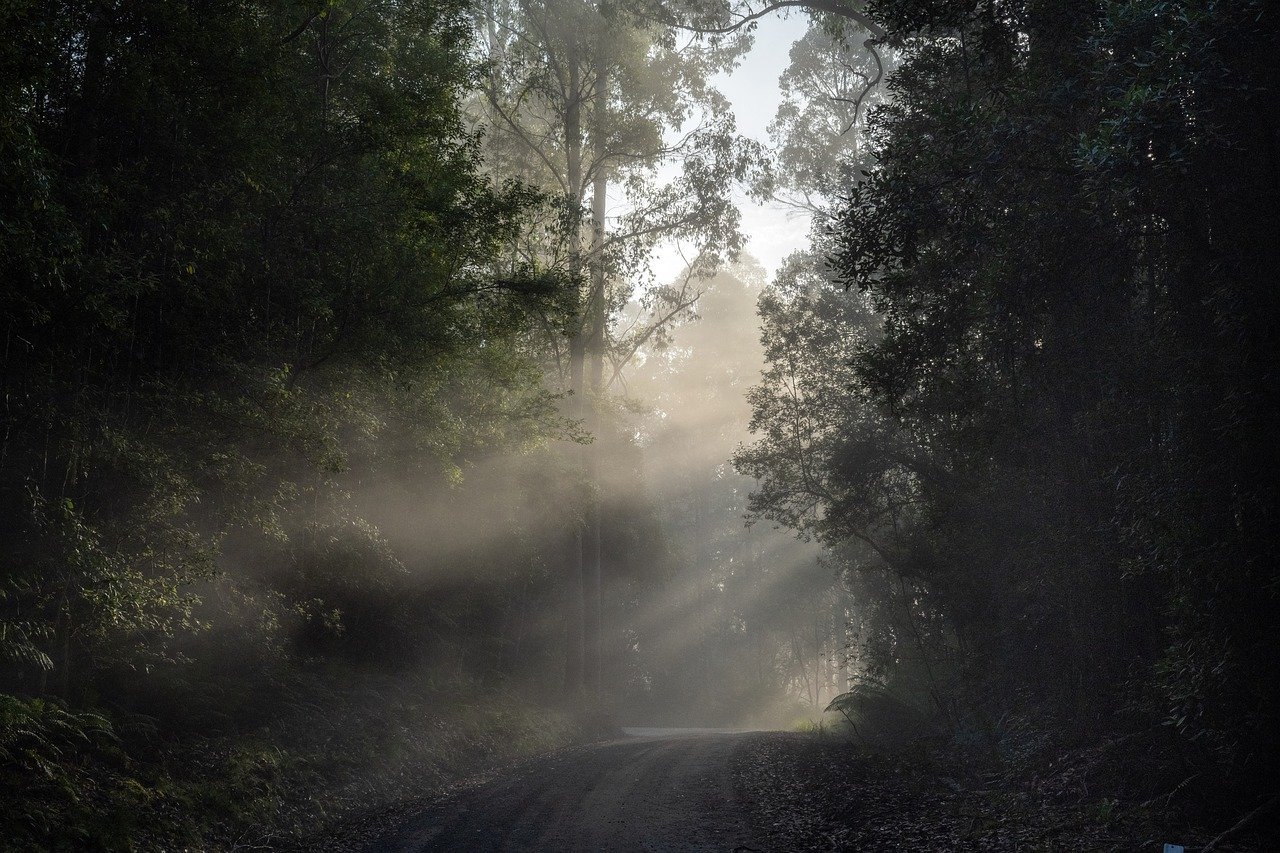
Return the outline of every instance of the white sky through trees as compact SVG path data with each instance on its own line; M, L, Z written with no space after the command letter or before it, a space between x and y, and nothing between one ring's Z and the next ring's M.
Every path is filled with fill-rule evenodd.
M768 125L773 119L781 99L778 79L788 65L791 46L808 30L808 19L800 13L784 17L779 13L760 19L752 48L733 72L716 76L717 86L731 102L740 133L769 145ZM747 238L745 251L758 259L771 279L784 257L807 244L809 217L777 203L759 204L738 191L735 198L742 213L742 229ZM673 247L664 247L653 260L657 281L671 281L683 270L683 261Z

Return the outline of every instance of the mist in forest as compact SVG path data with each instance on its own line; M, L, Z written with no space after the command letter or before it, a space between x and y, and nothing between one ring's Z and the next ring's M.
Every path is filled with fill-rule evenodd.
M788 727L806 716L819 717L826 701L843 690L848 653L844 615L834 601L837 579L816 545L799 541L794 532L749 516L748 498L756 483L736 471L731 460L738 447L751 440L749 391L760 379L765 364L756 305L764 286L765 272L748 258L708 281L697 304L697 319L675 328L666 347L648 354L628 390L651 408L639 425L639 444L644 457L644 482L654 504L657 523L673 561L666 584L625 623L641 664L627 691L636 705L625 712L633 720L648 714L672 723L685 719L707 725Z
M746 258L700 283L692 311L664 332L662 341L639 352L600 432L589 439L599 452L595 495L600 507L604 552L601 597L602 682L600 695L573 699L584 707L601 706L619 721L634 725L787 727L819 716L828 701L846 688L851 645L847 630L850 602L819 546L751 513L747 502L756 482L734 470L733 453L751 439L748 393L764 369L757 304L764 287L764 270ZM542 687L551 699L561 695L556 663L571 616L573 589L563 576L567 490L563 451L579 452L581 444L563 443L471 457L453 483L441 484L427 472L352 469L340 478L343 507L368 525L364 530L341 525L299 531L320 553L299 558L306 564L265 569L263 580L285 586L305 579L338 620L422 620L407 601L432 609L467 600L463 625L452 626L452 614L387 646L361 650L358 638L338 632L330 637L308 612L294 628L322 647L346 648L356 658L399 655L476 679L523 679L530 660L546 660ZM370 602L361 600L375 581L387 587L377 615L360 613ZM477 637L474 621L487 625Z
M575 745L613 743L627 726L816 730L821 737L759 735L755 742L830 749L864 769L888 754L955 794L1024 805L1049 827L1022 849L1060 845L1059 828L1084 826L1116 850L1177 824L1211 850L1275 817L1280 740L1280 623L1276 619L1277 300L1276 15L1266 4L988 2L673 0L212 0L206 3L17 0L0 8L0 849L317 849L316 832L447 789L475 773ZM793 777L828 805L861 793L816 757ZM981 846L985 818L947 798L955 844ZM728 778L728 742L708 742L686 776Z

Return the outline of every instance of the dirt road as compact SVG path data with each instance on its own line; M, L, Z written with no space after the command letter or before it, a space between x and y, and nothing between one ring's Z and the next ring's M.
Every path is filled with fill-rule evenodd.
M632 729L622 739L564 753L524 765L516 771L434 805L369 848L380 853L395 851L725 851L764 850L765 846L752 841L744 807L735 792L731 763L735 753L761 735L690 729Z
M398 818L376 821L359 837L383 839L374 845L352 843L323 849L376 851L541 851L618 851L698 851L800 853L807 851L971 851L981 853L1027 850L1160 850L1165 840L1197 849L1219 832L1193 826L1171 826L1166 819L1138 810L1102 818L1094 804L1075 794L1015 784L1002 786L990 776L951 777L939 774L938 766L859 750L846 739L781 732L735 733L706 730L632 729L626 738L537 758L445 798L397 811ZM1275 843L1241 836L1222 848L1234 851L1280 850Z

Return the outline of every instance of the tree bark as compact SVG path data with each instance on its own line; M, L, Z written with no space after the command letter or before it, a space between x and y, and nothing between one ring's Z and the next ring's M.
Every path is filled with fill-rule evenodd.
M567 582L565 633L565 692L570 695L580 694L584 686L585 654L585 623L586 609L583 528L579 513L581 502L573 499L570 503L565 559ZM565 111L566 175L569 192L569 203L580 209L583 189L581 108L577 42L572 40L567 49L569 81ZM583 417L583 386L586 331L580 322L570 342L568 389L568 416L577 421ZM575 209L569 243L571 270L580 271L580 231L579 218Z
M605 244L605 222L609 171L606 155L608 96L608 66L603 50L597 48L596 55L593 143L595 158L592 198L591 280L588 307L586 352L589 360L588 427L595 440L587 448L587 481L592 488L588 525L586 554L589 614L587 620L587 686L598 696L604 689L602 499L599 467L601 448L601 422L599 405L603 390L603 378L607 324Z

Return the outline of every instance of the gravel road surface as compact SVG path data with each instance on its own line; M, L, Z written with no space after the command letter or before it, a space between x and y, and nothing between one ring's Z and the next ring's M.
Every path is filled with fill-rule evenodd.
M621 739L558 754L525 764L513 772L439 802L395 829L368 849L373 853L423 851L738 851L766 850L765 846L753 841L743 803L734 789L733 756L763 734L703 729L627 729Z

